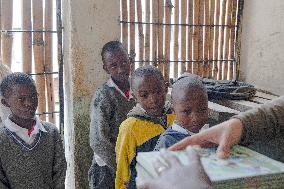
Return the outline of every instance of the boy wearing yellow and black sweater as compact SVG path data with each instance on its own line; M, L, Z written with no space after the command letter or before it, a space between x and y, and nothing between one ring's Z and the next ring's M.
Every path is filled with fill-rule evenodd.
M115 183L116 189L132 188L136 188L135 184L136 172L135 168L137 152L142 152L153 151L160 134L164 132L167 127L172 124L174 120L174 116L170 114L167 114L169 108L165 108L165 101L166 91L167 91L164 79L161 72L156 68L152 66L147 66L136 69L131 77L130 83L133 94L138 104L128 113L128 118L120 125L116 146L116 157L117 167Z

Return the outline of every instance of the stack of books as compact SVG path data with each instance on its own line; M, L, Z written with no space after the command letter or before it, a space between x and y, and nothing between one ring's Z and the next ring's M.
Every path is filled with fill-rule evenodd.
M235 146L230 150L230 155L228 159L219 159L216 154L216 149L212 148L203 149L199 147L197 150L200 155L202 164L207 174L212 182L214 188L228 188L232 189L237 188L257 188L259 189L284 188L284 164L280 162L276 161L256 152L241 146ZM136 182L137 186L151 179L158 177L153 165L156 159L159 159L165 163L158 153L160 152L142 152L138 153L136 166L137 174ZM170 152L180 160L182 164L186 165L189 161L186 154L186 150L182 151Z

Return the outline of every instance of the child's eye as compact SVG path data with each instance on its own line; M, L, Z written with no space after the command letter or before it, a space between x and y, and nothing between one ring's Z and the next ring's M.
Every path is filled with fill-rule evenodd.
M191 114L192 110L191 109L187 109L187 110L182 111L187 114Z
M20 98L22 97L18 98L18 101L22 102L23 100L24 102L24 98Z
M202 108L197 111L200 113L205 113L207 110L207 108Z
M140 94L139 96L142 98L147 98L148 95L146 94Z
M31 99L33 100L37 99L37 96L32 96Z
M160 94L162 90L159 88L158 88L153 92L156 94Z

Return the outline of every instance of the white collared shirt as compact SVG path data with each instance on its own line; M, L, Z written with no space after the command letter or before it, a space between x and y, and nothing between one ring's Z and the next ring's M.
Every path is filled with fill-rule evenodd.
M129 98L127 97L126 96L124 92L120 90L118 86L116 85L112 79L111 77L106 83L107 86L115 88L118 92L128 100L132 99L133 98L131 90L130 89Z
M4 121L4 126L12 132L16 134L19 137L26 143L28 144L32 144L34 141L36 136L39 132L39 130L44 131L42 132L47 132L46 130L41 123L38 117L35 117L36 124L35 125L33 130L30 134L29 136L28 131L28 129L21 127L12 121L8 118Z
M191 136L196 134L198 134L190 131L189 131L181 126L175 122L174 122L172 126L172 129L178 132L185 134L189 134ZM209 128L209 124L205 124L200 130L199 132L203 131L204 130Z

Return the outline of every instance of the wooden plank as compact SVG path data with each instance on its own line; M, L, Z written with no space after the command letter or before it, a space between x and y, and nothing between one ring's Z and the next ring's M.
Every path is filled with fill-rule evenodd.
M186 66L184 61L186 61L186 28L185 26L181 26L181 62L182 60L181 65L181 74L183 74L186 70ZM181 3L181 24L186 24L187 8L187 0L182 0Z
M258 107L261 105L253 102L242 100L221 100L219 101L214 101L215 103L228 107L232 109L234 109L238 111L243 112L253 108Z
M236 61L236 76L233 78L237 80L239 76L240 59L241 43L242 26L242 22L243 16L242 11L243 13L244 0L239 0L238 3L238 13L236 13L240 15L237 21L238 29L236 35L237 36L236 39L237 40L236 43L237 44L236 47L236 55L235 53Z
M157 66L157 40L158 26L155 24L153 25L152 26L152 59L153 63L151 63L155 66ZM158 1L153 0L152 3L152 22L154 23L158 23L159 22L158 17Z
M194 60L193 59L192 51L193 49L192 43L193 41L193 27L191 26L189 26L188 31L188 58L186 58L190 61ZM193 0L188 0L188 24L193 25ZM192 64L193 66L192 62L188 62L187 65L187 70L185 71L192 73Z
M177 25L175 25L174 36L174 60L177 61L179 60L179 55L178 57L179 53L179 26ZM179 22L179 0L175 0L175 7L174 5L175 11L175 24L178 24ZM178 71L179 62L175 62L174 65L174 77L177 78L179 74Z
M158 67L163 74L164 72L164 59L163 48L164 50L163 41L164 36L163 33L164 29L164 25L159 25L158 28ZM164 17L164 9L165 5L164 4L164 0L158 0L158 21L159 23L163 23Z
M39 32L34 32L33 35L33 49L34 53L35 71L37 73L42 73L45 71L44 66L44 47L43 34ZM33 14L33 30L42 30L43 28L43 1L41 0L33 0L32 4ZM34 78L36 79L36 83L39 96L38 97L38 113L41 113L46 112L46 108L45 87L45 79L44 75L38 75ZM46 120L46 116L44 115L39 116L42 120Z
M146 24L145 29L145 62L146 60L145 65L149 65L150 55L150 24ZM146 17L146 22L150 23L150 12L151 14L150 5L150 0L147 0L146 3L145 11Z
M216 60L219 58L218 50L219 48L219 33L220 29L217 25L217 27L215 27L215 37L214 54L214 58L212 58L216 61L214 61L213 76L214 79L217 80L219 69L218 64L219 66L220 62ZM216 15L215 24L218 25L220 24L220 0L217 0L216 3Z
M201 61L202 61L202 62L200 62L198 64L198 75L202 76L203 71L203 61L201 60L203 60L203 35L204 29L203 27L199 27L198 44L198 61ZM198 23L199 25L203 25L204 23L204 1L209 1L207 0L199 0L199 8Z
M204 60L202 77L204 77L208 78L209 76L209 66L208 59L209 52L210 38L210 27L206 26L204 27L203 27L205 31L204 40ZM210 25L210 3L209 5L210 1L209 0L205 0L204 12L205 14L205 19L204 21L205 25Z
M208 112L209 118L211 118L220 122L227 120L231 117L235 115L240 113L240 111L235 110L231 108L209 101L208 104Z
M45 54L44 58L45 66L45 71L48 72L53 72L53 58L52 53L53 55L52 46L52 35L54 34L46 32L45 34L44 32L45 38L44 52ZM55 106L54 97L54 92L53 75L49 74L46 77L46 87L47 93L48 112L54 112L55 110L54 104ZM45 22L45 30L53 30L53 5L53 1L48 1L46 0L45 3L45 18L44 16ZM48 117L49 122L56 124L55 123L55 116L57 116L53 114L49 114Z
M171 27L172 26L168 25L165 28L165 59L166 61L164 67L164 76L166 81L169 82L169 72L170 66L169 62L170 58L170 52L171 32ZM166 14L165 21L167 24L171 24L171 15L172 7L171 0L166 0L166 4L165 9Z
M225 26L221 27L220 38L219 51L220 51L219 58L220 59L222 60L223 58L224 40L224 35L225 27L223 27ZM226 8L227 0L223 0L222 5L221 21L220 25L225 25L226 12ZM222 71L223 73L222 67L223 61L220 61L220 65L217 67L219 68L218 73L217 79L223 79L222 76Z
M212 61L214 58L213 54L214 40L214 29L213 25L214 25L215 7L215 0L211 0L210 5L210 25L211 25L210 29L209 38L210 39L209 42L210 43L209 46L209 66L208 71L209 69L208 78L213 78L212 69L213 71L213 61Z
M32 73L32 33L28 32L24 32L22 35L22 47L23 65L23 72L28 73ZM30 30L32 29L31 14L31 0L26 0L25 3L22 3L22 16L23 30Z
M130 27L130 54L132 62L132 71L134 71L135 67L134 60L135 62L135 24L131 23L129 27ZM135 0L129 0L129 4L130 22L135 22Z
M144 25L140 24L138 26L138 31L139 47L139 67L143 66L144 54L144 41L143 26ZM136 5L137 11L137 16L138 22L142 22L142 9L141 0L136 0L137 6Z
M2 33L2 42L1 46L2 48L2 63L5 64L11 68L12 54L13 35L12 33L6 32L7 33ZM2 14L1 19L2 17L2 30L12 30L13 12L13 0L2 0L1 12Z
M199 28L198 26L194 26L193 29L193 60L198 61L198 57L199 43L198 36L199 38ZM198 25L199 23L199 0L194 0L194 25ZM198 66L199 62L194 62L193 65L193 74L197 74L198 72Z
M122 25L122 42L124 46L125 46L127 50L129 49L128 44L128 24L124 23ZM122 20L124 21L128 21L128 11L127 0L121 0L121 4L122 10L121 12L122 16Z
M234 59L235 57L235 42L236 42L235 38L236 34L236 30L234 26L232 29L231 27L230 33L231 31L230 46L230 59ZM232 25L236 25L237 9L237 2L236 0L232 0L232 19L231 23ZM232 62L228 62L230 66L229 65L230 69L230 75L229 73L230 80L233 80L235 78L234 67L234 62L230 61Z
M231 31L230 33L230 28L226 27L224 35L225 39L224 46L225 44L224 52L225 50L224 55L225 53L224 59L229 59L229 47L230 49L229 43L230 37ZM231 24L232 8L232 0L228 0L228 5L226 13L227 20L226 24L230 26ZM226 80L230 79L228 77L229 70L228 69L228 63L230 62L226 61L223 61L224 73L223 72L224 76L223 78Z

